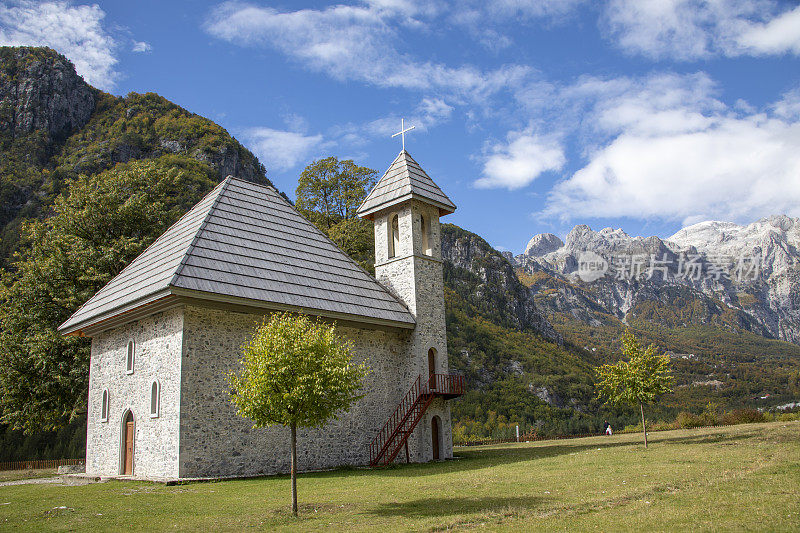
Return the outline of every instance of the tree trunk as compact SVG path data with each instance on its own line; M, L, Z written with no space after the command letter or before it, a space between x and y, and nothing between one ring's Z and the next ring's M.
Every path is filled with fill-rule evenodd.
M643 403L640 402L640 408L643 426L644 442L646 449L648 445L647 440L647 434L645 418L643 408Z
M292 501L292 512L294 516L298 516L297 491L296 479L297 463L296 434L296 423L292 421L291 428L291 479Z

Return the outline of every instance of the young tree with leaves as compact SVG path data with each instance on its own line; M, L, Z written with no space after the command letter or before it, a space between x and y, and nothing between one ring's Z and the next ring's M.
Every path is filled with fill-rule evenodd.
M656 346L652 344L643 350L633 333L628 330L622 335L623 355L629 357L627 361L623 359L614 364L606 364L596 369L598 397L615 406L628 405L639 405L642 419L645 448L648 447L644 405L652 403L662 394L672 391L673 376L669 355L656 355Z
M243 355L238 368L230 373L231 399L238 409L238 414L253 421L255 427L282 425L290 428L292 513L298 516L296 479L297 462L296 441L297 427L319 427L345 410L365 395L360 392L368 369L365 363L354 364L351 359L351 344L338 335L334 326L301 314L278 313L273 315L257 328L252 338L243 348Z

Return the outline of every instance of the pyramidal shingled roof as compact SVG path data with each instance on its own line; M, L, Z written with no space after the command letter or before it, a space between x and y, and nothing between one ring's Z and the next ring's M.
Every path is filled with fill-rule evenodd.
M454 212L456 208L455 204L449 199L410 155L407 151L402 150L382 177L373 188L358 210L358 215L365 218L386 207L412 198L416 198L438 207L442 215Z
M345 320L413 328L415 320L406 307L289 204L274 188L228 177L163 234L130 264L72 315L59 329L62 333L72 333L143 305L177 296L272 309L298 310L310 314Z

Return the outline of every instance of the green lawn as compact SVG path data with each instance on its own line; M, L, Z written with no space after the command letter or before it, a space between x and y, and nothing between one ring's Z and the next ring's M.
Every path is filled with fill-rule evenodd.
M264 529L400 531L481 528L496 530L721 530L800 531L800 421L654 433L648 450L639 444L639 435L629 435L457 449L460 460L379 470L348 470L304 475L298 478L301 518L293 519L288 512L289 481L286 477L168 486L141 482L113 482L83 486L32 485L0 487L0 529L29 530L219 530Z

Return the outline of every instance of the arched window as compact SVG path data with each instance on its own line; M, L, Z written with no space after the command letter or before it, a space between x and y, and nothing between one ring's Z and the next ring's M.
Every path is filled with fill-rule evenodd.
M150 414L151 418L155 418L159 416L160 406L160 383L156 380L152 382L151 388L150 409Z
M429 385L431 389L436 389L437 385L436 380L436 352L435 348L430 348L428 352Z
M421 216L420 220L421 222L422 249L423 254L428 255L433 255L430 247L430 225L428 221L425 216Z
M101 413L100 422L108 422L109 406L109 392L107 388L102 391L101 408Z
M126 373L131 375L134 371L135 344L133 340L129 340L127 345L126 358Z
M390 220L389 237L388 241L389 247L388 254L389 258L394 258L400 246L399 235L399 220L396 214L391 216Z

